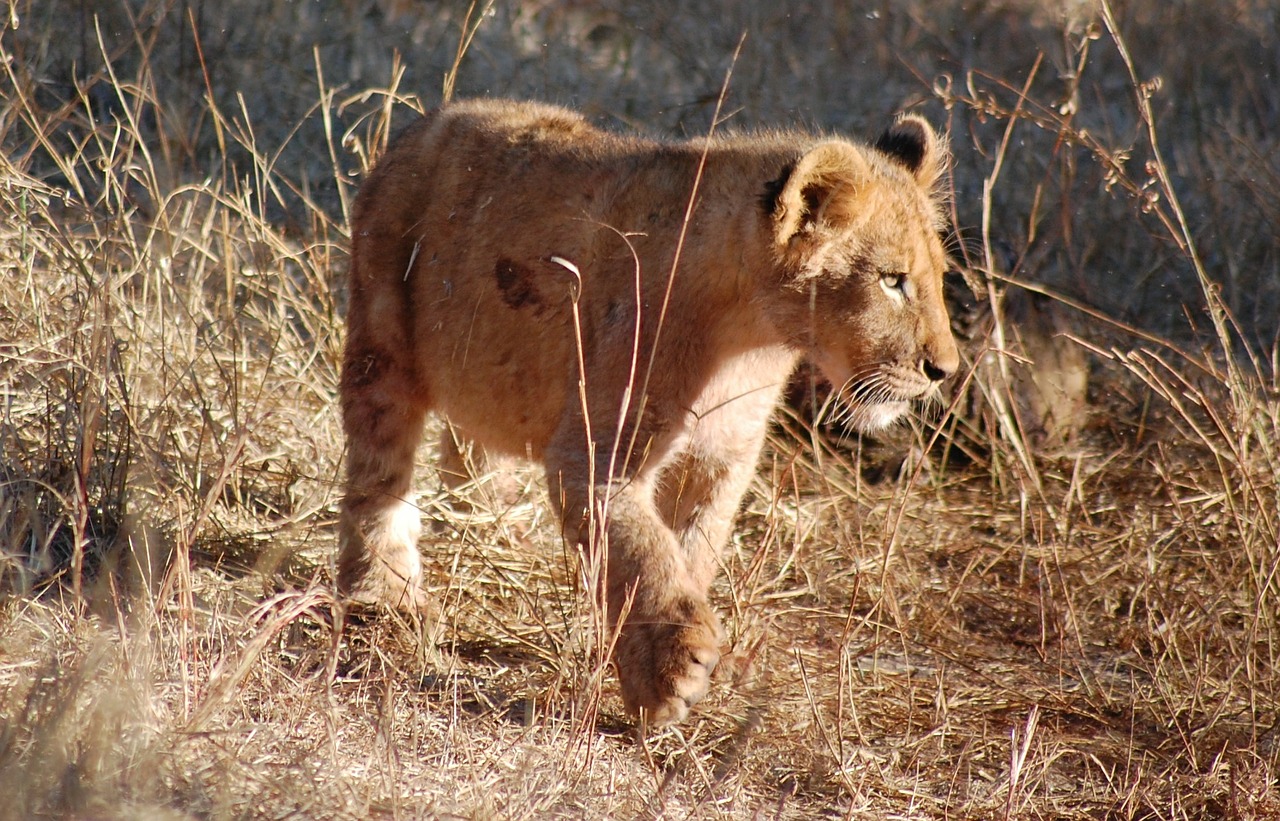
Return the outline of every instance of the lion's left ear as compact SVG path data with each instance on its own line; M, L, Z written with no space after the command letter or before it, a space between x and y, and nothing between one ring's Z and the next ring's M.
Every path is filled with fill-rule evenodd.
M874 148L908 170L923 188L932 189L941 175L948 160L948 148L925 119L916 115L908 114L902 116L874 142Z

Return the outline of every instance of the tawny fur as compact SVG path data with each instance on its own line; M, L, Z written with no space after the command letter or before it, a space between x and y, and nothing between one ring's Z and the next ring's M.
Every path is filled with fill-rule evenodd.
M852 422L869 428L888 424L956 368L957 356L942 298L941 215L934 191L946 151L924 120L904 117L872 147L792 132L667 143L606 133L571 111L529 102L473 101L450 105L423 119L397 140L365 184L355 204L348 329L341 392L349 456L340 530L339 587L351 599L425 608L416 543L418 522L409 500L414 452L428 410L445 415L455 430L490 453L528 456L543 463L566 536L590 550L606 549L607 576L601 592L613 624L625 610L615 656L626 706L654 723L681 720L706 692L723 634L706 596L781 390L800 357L808 355L833 382ZM691 218L684 220L700 163L706 158Z

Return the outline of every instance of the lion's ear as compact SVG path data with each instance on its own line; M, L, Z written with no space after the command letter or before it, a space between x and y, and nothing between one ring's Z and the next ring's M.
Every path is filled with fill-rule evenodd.
M773 211L777 243L784 246L798 236L811 232L819 225L840 226L851 216L839 204L850 199L859 181L871 173L866 160L851 144L834 140L814 145L795 163L777 195Z
M932 189L938 180L947 162L948 153L946 145L924 118L909 114L902 116L875 141L874 148L908 170L923 188Z

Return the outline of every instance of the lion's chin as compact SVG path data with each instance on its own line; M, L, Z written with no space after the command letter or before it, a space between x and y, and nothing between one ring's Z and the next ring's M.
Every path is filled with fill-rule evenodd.
M850 408L849 420L856 429L864 433L875 433L891 426L905 416L910 409L910 405L907 401L894 400L870 403L858 403Z

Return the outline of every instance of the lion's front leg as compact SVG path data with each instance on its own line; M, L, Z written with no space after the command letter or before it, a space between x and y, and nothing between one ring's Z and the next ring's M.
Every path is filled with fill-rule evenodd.
M691 707L707 695L711 675L718 662L723 634L718 618L707 603L706 592L690 568L676 536L662 520L653 503L652 494L644 482L635 479L623 487L600 485L597 491L597 511L591 516L584 498L570 483L560 482L567 537L589 545L590 550L605 548L606 569L601 592L611 626L620 628L614 654L626 708L654 726L685 720Z
M624 491L614 496L607 509L608 568L605 592L611 624L622 618L615 656L624 701L631 712L639 713L653 725L685 720L691 707L707 695L711 675L719 661L723 634L719 619L706 600L706 588L687 561L676 537L661 519L649 498Z
M754 474L758 449L751 448L749 443L740 453L710 455L694 452L686 453L663 473L657 496L657 504L663 518L675 533L696 584L704 589L710 587L722 564L722 552L729 539L741 500Z

